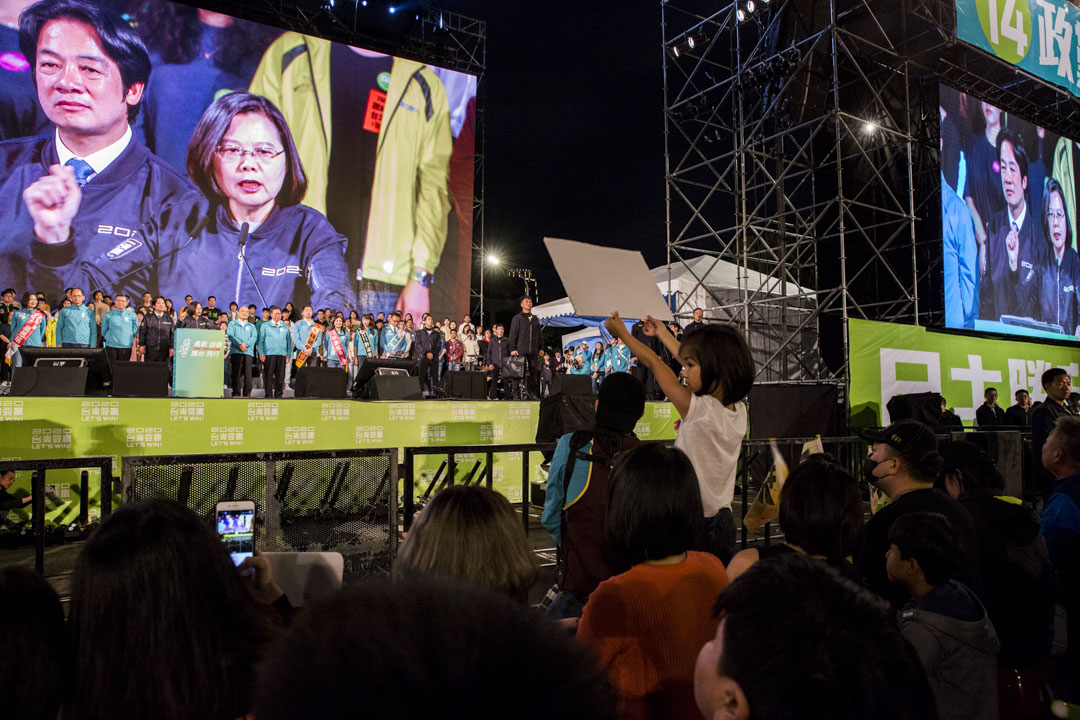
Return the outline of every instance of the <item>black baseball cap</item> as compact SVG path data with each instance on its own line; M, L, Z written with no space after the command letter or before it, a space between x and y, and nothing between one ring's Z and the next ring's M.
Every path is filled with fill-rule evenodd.
M914 420L906 419L895 422L881 430L865 429L858 432L861 438L876 443L883 443L892 447L912 463L929 467L935 470L940 466L941 460L938 450L938 440L929 426Z

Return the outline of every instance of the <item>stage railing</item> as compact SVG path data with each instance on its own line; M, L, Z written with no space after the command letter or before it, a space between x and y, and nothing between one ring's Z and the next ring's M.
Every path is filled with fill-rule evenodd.
M442 464L420 498L424 502L445 486L455 484L459 455L482 455L484 459L483 468L478 460L463 480L462 484L467 485L480 482L482 476L487 487L492 489L494 480L494 454L521 453L520 467L522 495L520 505L524 530L529 533L530 473L530 452L553 452L558 443L524 444L408 447L404 449L402 474L404 483L402 506L403 513L402 524L405 531L410 528L416 512L415 459L417 455L445 455L447 459Z
M397 547L398 483L398 449L365 449L291 452L125 457L122 462L123 501L132 502L159 497L177 500L209 520L213 515L216 503L223 500L252 500L256 507L256 547L261 551L334 551L343 554L346 580L364 575L389 573Z
M72 469L83 469L80 479L79 510L79 527L85 529L89 522L89 473L86 468L97 468L100 473L100 503L102 520L112 512L112 458L94 456L82 458L27 460L0 462L0 473L11 471L19 472L31 471L31 524L35 550L35 569L37 573L44 574L44 559L46 532L45 523L45 487L46 473L51 470Z

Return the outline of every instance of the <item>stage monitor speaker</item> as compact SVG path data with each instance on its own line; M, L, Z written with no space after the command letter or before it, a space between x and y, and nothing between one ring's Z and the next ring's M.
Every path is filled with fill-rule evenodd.
M587 395L592 396L592 386L591 377L587 375L574 375L563 373L558 373L553 375L552 380L550 394L555 395L561 394L568 395Z
M295 389L295 397L303 397L336 399L345 398L348 385L348 375L346 369L342 368L312 367L304 367L298 372Z
M169 393L169 362L137 362L113 361L113 377L112 396L117 397L167 397Z
M942 425L941 402L941 395L936 392L917 393L894 395L886 404L890 419L890 423L905 419L913 419L935 428Z
M749 408L750 438L755 439L811 437L818 435L825 437L836 436L838 427L837 385L823 383L819 384L779 384L755 385L749 392Z
M65 397L82 396L86 394L87 380L90 369L86 366L55 365L41 365L36 367L20 367L14 369L10 394L14 396L48 396Z
M368 400L419 400L421 397L420 379L416 376L390 375L374 375L365 386L365 395Z
M447 397L482 400L486 398L486 374L481 372L459 371L452 371L443 376L441 386Z

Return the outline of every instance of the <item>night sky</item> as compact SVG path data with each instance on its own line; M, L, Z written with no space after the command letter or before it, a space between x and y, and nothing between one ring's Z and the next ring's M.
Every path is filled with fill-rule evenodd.
M541 303L560 298L564 294L542 241L544 235L641 250L651 267L665 262L664 147L660 3L641 0L613 2L484 2L480 0L445 0L437 5L487 22L485 232L489 249L495 249L504 263L534 270ZM497 280L489 273L488 297L521 293L521 281Z

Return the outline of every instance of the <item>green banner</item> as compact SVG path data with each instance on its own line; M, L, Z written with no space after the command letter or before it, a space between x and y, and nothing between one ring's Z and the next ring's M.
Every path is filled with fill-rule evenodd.
M428 401L424 402L370 402L309 400L88 398L0 398L0 461L29 459L113 456L115 475L120 473L119 457L181 454L468 445L529 444L535 439L539 404L535 402ZM78 515L77 497L79 471L52 471L46 477L52 496L48 503L51 522L72 522ZM674 439L677 414L670 403L649 403L635 430L643 440ZM508 453L496 457L495 487L515 503L521 499L521 453ZM444 457L418 455L416 485L424 490ZM463 477L481 455L458 455L458 477ZM98 473L91 473L91 516L97 516ZM537 452L530 462L533 479L544 480ZM15 488L29 490L30 473L19 473ZM25 519L26 511L11 513Z
M174 343L175 352L174 359L173 396L185 398L219 398L223 397L224 383L225 333L219 330L180 329L175 332Z
M853 426L865 427L888 424L886 404L894 395L932 391L943 393L950 408L969 426L974 419L976 409L984 402L984 389L995 386L999 393L999 402L1006 407L1012 404L1015 391L1025 388L1036 401L1046 397L1041 385L1041 374L1051 367L1062 367L1075 378L1080 364L1080 348L1029 342L990 339L930 330L923 327L864 321L852 319L849 323L850 399Z
M1080 35L1080 11L1066 0L955 0L957 33L959 39L985 51L1042 79L1067 89L1080 97L1080 57L1076 54Z

